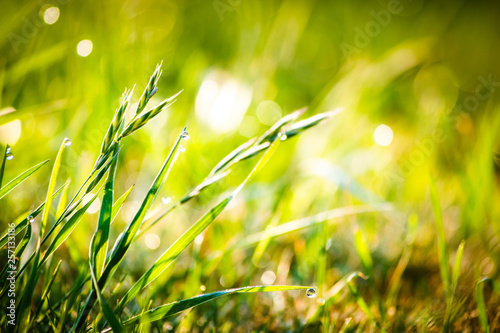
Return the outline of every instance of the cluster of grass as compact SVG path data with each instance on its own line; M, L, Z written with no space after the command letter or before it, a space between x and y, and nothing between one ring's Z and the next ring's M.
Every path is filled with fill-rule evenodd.
M402 13L383 16L392 1L357 2L301 1L100 1L79 2L54 0L47 3L0 1L0 100L0 158L0 268L3 281L9 276L7 231L15 232L17 327L7 325L8 281L0 285L1 330L38 331L115 330L197 332L222 331L390 332L495 331L500 328L500 205L500 117L497 12L493 1L461 2L400 1ZM211 105L201 105L208 95L217 106L245 107L241 122L228 132L219 132L204 122ZM125 90L121 104L117 100L125 83L145 81L159 59L164 59L162 77L158 67L144 89ZM395 134L389 145L380 145L374 137L375 129L385 123ZM89 39L94 46L87 58L77 54L77 44ZM42 20L49 7L60 15L53 25ZM346 43L356 48L352 54L344 54ZM332 118L337 107L347 110ZM307 290L284 290L282 285ZM316 296L306 297L312 286ZM114 118L109 111L119 105Z
M212 223L255 173L261 169L281 142L319 124L330 117L331 113L317 115L301 121L296 121L303 111L298 111L284 117L261 136L247 141L219 162L203 182L187 193L182 199L166 208L159 204L160 216L151 218L148 214L176 159L182 148L181 142L190 138L185 128L180 133L135 215L116 239L113 248L107 249L110 238L110 226L132 189L127 190L121 197L115 200L115 175L118 166L121 140L139 129L174 102L176 95L165 100L149 110L144 111L149 101L156 92L161 70L160 64L154 72L139 101L133 118L125 125L125 113L129 106L132 91L126 91L103 140L100 152L92 170L79 189L68 202L68 182L56 191L56 183L64 151L72 142L65 138L54 161L45 202L27 216L13 224L0 241L2 248L8 243L13 233L22 237L15 251L15 263L6 265L1 273L3 279L14 272L19 299L16 310L16 325L9 326L9 316L3 315L1 323L3 330L22 331L65 331L86 332L90 326L96 331L109 330L120 332L166 318L221 296L233 294L307 289L308 297L316 294L315 288L308 286L251 286L212 292L154 307L133 309L131 314L123 318L124 311L129 303L171 265L182 252ZM119 265L134 241L173 210L199 195L201 191L224 178L236 164L259 154L263 154L242 183L211 208L168 248L130 288L125 291L115 288L120 293L118 305L112 307L103 293L114 279L116 284L122 278L114 275ZM67 290L60 289L59 293L64 296L58 299L50 298L53 285L57 279L62 260L57 259L57 251L70 235L94 201L102 192L102 199L97 226L90 243L88 261L78 267L78 278L73 286L66 285ZM0 189L0 197L5 196L49 161L44 161L23 172ZM24 262L19 261L32 237L36 243L34 250ZM56 212L51 214L52 200L61 195ZM11 149L7 147L4 155L1 178ZM5 297L10 288L10 284L5 284L0 293ZM40 234L35 234L32 226L36 221ZM101 311L92 311L97 302ZM82 293L89 294L84 300L80 299ZM51 273L43 279L43 270ZM86 195L92 198L84 201ZM34 290L44 290L40 294ZM18 273L16 265L20 266Z

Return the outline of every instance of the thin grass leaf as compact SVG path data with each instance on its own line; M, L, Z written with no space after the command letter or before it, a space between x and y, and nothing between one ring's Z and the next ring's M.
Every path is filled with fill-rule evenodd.
M6 145L6 146L3 159L2 158L2 163L0 169L0 188L2 187L3 179L4 174L5 166L7 160L12 158L11 149L12 148L8 145Z
M16 318L19 318L18 327L18 331L25 331L26 327L30 320L30 311L33 292L35 288L39 271L40 247L40 238L38 241L34 256L34 258L28 278L26 283L22 292L21 298L18 305L16 309Z
M359 307L360 307L370 320L373 323L383 332L387 332L382 327L380 323L371 312L369 307L363 298L359 293L353 281L354 277L362 277L357 273L352 273L347 279L347 285L349 289L349 290L355 299Z
M53 193L55 189L56 182L61 163L63 151L67 147L67 143L69 142L68 138L65 138L62 143L57 154L52 170L46 197L45 206L43 211L42 218L40 226L40 237L42 237L47 223L52 202Z
M48 162L50 160L46 160L30 168L22 173L12 180L10 182L0 189L0 199L2 198L24 181L35 172Z
M98 191L86 204L75 212L63 226L59 231L45 252L41 264L44 264L49 257L53 254L73 231L87 210L97 197L100 191Z
M358 254L360 258L365 274L369 276L373 276L373 261L365 238L360 229L355 232L354 237L355 247Z
M475 290L475 297L477 305L479 321L481 326L482 332L489 333L491 330L489 322L487 310L485 301L484 296L484 283L490 279L488 278L482 278L476 283Z
M130 326L148 323L168 317L217 298L223 296L234 294L239 294L265 292L299 290L309 289L309 286L250 286L246 287L224 290L211 293L199 295L192 298L182 300L160 306L128 319L124 323L125 326Z
M225 167L229 164L239 155L245 151L250 147L253 145L256 140L256 138L252 138L236 148L232 152L227 155L212 169L207 178L209 178L221 171L221 170L226 169Z
M16 269L20 263L20 259L26 248L31 239L32 233L32 228L30 223L28 225L26 232L22 239L16 248L15 254L16 260ZM14 267L11 267L10 264L6 264L1 273L0 277L2 281L6 281L9 267L13 271L15 271ZM0 295L0 300L9 289L9 284L5 283L2 288Z
M438 241L438 252L440 268L440 272L443 283L445 287L445 291L448 300L451 296L450 273L448 263L448 251L446 241L444 226L439 196L434 177L430 173L430 190L432 205L434 213L437 233Z
M462 241L459 246L457 252L452 272L451 289L450 293L451 295L447 302L447 305L445 315L445 321L443 331L449 331L452 329L452 325L451 321L452 321L453 310L452 308L455 296L457 284L458 284L458 280L460 273L460 269L465 243L465 241Z
M109 172L107 181L105 185L103 198L100 211L97 228L96 232L95 232L91 241L90 254L91 252L92 261L95 265L93 270L97 276L100 276L104 266L108 245L109 231L113 215L112 213L113 207L114 186L114 182L118 159L119 150L116 150L114 157L112 159L112 163Z
M111 218L111 222L112 224L116 217L123 205L123 204L126 200L133 189L134 187L134 185L132 185L121 197L117 199L113 205L112 209Z
M94 257L92 248L91 247L89 256L90 260L90 266L89 264L91 277L93 287L96 292L99 303L100 303L101 309L106 319L111 326L114 332L125 332L124 328L119 319L113 312L113 311L103 296L100 289L98 285L97 279L93 267L97 266L93 259Z
M38 207L24 218L17 224L16 225L14 233L16 236L30 224L30 220L32 221L40 214L43 209L45 202ZM7 243L9 234L7 232L0 240L0 248L4 247ZM53 194L53 198L55 198L60 192L63 188L66 188L68 183L67 183L62 186Z
M168 249L146 272L129 290L124 296L115 310L119 315L127 303L131 300L144 288L157 278L182 252L201 232L207 228L224 209L227 205L256 172L262 168L278 147L278 140L273 145L272 149L269 149L261 158L243 182L228 196L221 201L214 207L204 215L194 224L180 237Z

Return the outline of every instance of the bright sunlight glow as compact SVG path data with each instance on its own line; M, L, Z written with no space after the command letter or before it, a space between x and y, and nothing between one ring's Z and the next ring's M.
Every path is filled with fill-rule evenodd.
M392 129L388 126L384 124L380 124L375 130L373 134L373 137L376 143L381 146L386 146L390 145L393 139L393 133Z

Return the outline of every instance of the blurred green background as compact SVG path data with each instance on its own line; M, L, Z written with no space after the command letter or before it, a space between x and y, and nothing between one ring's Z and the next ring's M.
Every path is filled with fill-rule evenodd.
M384 290L407 242L407 218L414 213L419 217L414 250L403 279L408 313L429 308L428 297L441 298L434 221L428 191L430 171L436 178L442 205L448 244L454 250L463 238L467 240L463 266L464 290L471 290L473 280L484 274L497 279L500 262L499 186L500 118L499 5L493 1L270 1L220 0L210 1L1 1L0 39L0 144L10 144L15 158L6 164L7 181L37 162L54 157L64 136L74 142L64 158L59 184L71 178L70 193L74 192L89 173L123 90L136 84L135 103L157 63L163 62L163 73L155 99L159 101L183 89L175 104L132 137L125 139L117 179L117 194L136 184L114 227L121 231L139 204L174 141L186 124L191 137L162 191L162 197L177 199L200 182L220 159L249 138L261 134L280 117L307 105L305 117L343 107L344 111L326 123L282 144L273 158L191 251L181 258L171 273L180 280L171 292L160 290L159 302L193 294L201 284L211 291L226 287L266 283L319 284L319 297L346 273L363 269L354 247L353 231L361 229L373 257L377 285ZM126 259L122 268L134 280L226 190L238 185L255 163L249 161L239 166L229 177L159 223ZM264 229L268 223L281 223L354 204L372 204L387 201L395 206L391 212L358 215L283 236L271 241L259 262L252 262L253 248L229 254L210 267L210 254L225 247L227 242ZM14 192L0 201L1 228L43 201L51 168L44 167ZM96 221L96 214L88 214L71 237L80 253L70 253L63 246L59 255L74 259L64 267L70 280L75 261L88 256L88 246ZM296 317L308 319L308 312L319 304L305 300L295 305ZM266 311L286 312L275 295ZM424 301L412 309L411 299Z

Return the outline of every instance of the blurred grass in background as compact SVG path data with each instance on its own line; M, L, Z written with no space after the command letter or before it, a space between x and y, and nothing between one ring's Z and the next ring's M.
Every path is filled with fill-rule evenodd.
M15 158L7 163L5 173L7 180L41 160L54 157L64 136L74 141L63 160L59 180L72 179L70 193L74 192L91 167L124 88L139 83L134 102L157 62L164 61L157 101L184 89L175 104L131 138L123 148L117 176L117 194L136 184L112 231L112 237L129 221L180 130L187 124L191 137L162 191L162 197L177 199L202 180L219 160L249 138L261 134L282 116L307 105L307 116L343 107L344 112L322 125L282 144L266 167L167 274L162 275L140 299L146 305L152 296L154 305L197 294L201 287L211 290L254 284L293 283L319 286L317 301L284 295L241 297L206 305L174 323L187 330L213 325L223 331L238 325L271 330L323 323L324 330L375 328L346 288L330 301L331 287L347 274L358 269L371 278L359 281L359 290L376 316L393 323L391 329L432 329L442 324L446 304L439 272L436 231L429 193L429 172L436 178L451 266L460 241L467 240L457 292L456 325L478 329L479 321L473 296L474 281L484 276L498 279L500 260L499 187L500 117L499 7L495 2L395 0L337 2L319 1L88 1L56 0L0 3L0 33L0 144L10 144ZM129 274L124 284L131 284L224 190L238 185L254 164L245 163L235 173L159 223L138 243L120 268ZM395 205L391 212L350 216L278 237L265 244L214 255L247 235L275 225L348 205L380 203L386 201ZM1 228L42 202L51 168L43 168L0 202ZM89 242L95 228L97 206L90 210L59 255L68 259L60 268L65 281L73 281L75 268L87 259ZM387 313L377 313L377 298L389 303L391 280L403 260L401 290L396 301L383 307ZM486 285L485 292L490 324L498 327L498 296ZM161 281L169 278L177 282L164 291Z

